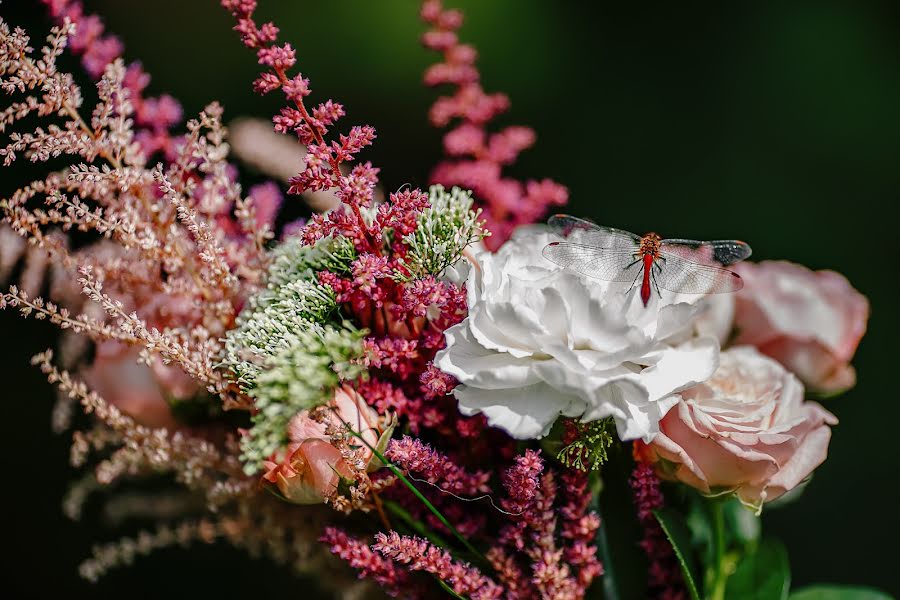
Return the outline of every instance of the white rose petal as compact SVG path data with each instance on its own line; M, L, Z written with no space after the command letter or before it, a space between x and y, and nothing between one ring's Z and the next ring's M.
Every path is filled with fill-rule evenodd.
M654 438L660 420L675 403L671 395L709 378L718 366L719 344L713 335L697 337L700 317L711 309L702 296L653 295L645 308L637 295L637 287L591 279L558 267L541 256L543 246L557 238L542 227L520 228L496 254L478 251L467 281L468 318L446 331L447 347L436 356L435 364L461 381L455 392L462 414L484 413L490 423L521 439L545 436L558 416L580 417L585 422L613 416L621 440Z

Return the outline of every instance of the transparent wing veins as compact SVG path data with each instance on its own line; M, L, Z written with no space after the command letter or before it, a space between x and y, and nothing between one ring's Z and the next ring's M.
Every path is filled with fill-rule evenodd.
M675 293L698 294L733 292L740 290L743 286L743 280L737 274L722 267L700 264L672 254L667 254L656 263L662 268L653 270L653 278L659 287Z
M605 248L601 248L568 242L555 242L546 246L543 250L543 256L558 265L597 279L614 282L633 282L643 266L639 258L631 251Z
M684 239L665 239L661 241L660 251L662 255L667 256L674 255L695 263L714 266L718 265L727 266L748 258L752 253L750 246L744 242L737 240L700 241Z
M570 242L601 248L609 248L636 249L640 243L641 237L627 231L599 225L570 215L558 214L553 216L547 221L552 230Z

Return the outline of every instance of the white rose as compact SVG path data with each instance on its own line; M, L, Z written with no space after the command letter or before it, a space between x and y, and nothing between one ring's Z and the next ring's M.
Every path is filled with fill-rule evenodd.
M435 364L461 382L454 392L463 414L483 413L491 424L522 440L546 435L558 416L580 417L584 422L614 416L620 439L652 439L658 431L658 422L678 400L672 394L708 379L718 366L719 344L713 336L696 337L696 320L709 307L699 296L654 295L645 309L637 295L637 287L591 279L559 267L542 257L543 246L556 239L543 227L520 228L495 254L479 251L467 281L468 317L446 331L447 347L435 357Z

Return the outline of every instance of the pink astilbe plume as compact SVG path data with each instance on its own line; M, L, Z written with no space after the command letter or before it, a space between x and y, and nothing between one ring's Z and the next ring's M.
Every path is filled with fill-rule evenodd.
M415 473L424 478L431 484L443 490L462 495L473 496L491 491L487 484L491 473L484 471L479 471L468 473L446 457L435 451L419 440L408 436L404 437L398 440L393 440L387 450L386 455L390 460L403 469Z
M534 145L536 137L532 129L521 126L510 126L494 133L487 132L487 124L510 107L509 97L501 93L488 94L483 90L475 63L478 54L474 48L459 41L457 33L463 22L461 11L444 9L441 0L424 0L421 9L421 18L432 27L421 39L425 46L442 54L443 61L432 66L425 72L424 81L429 86L450 85L456 88L452 94L439 98L432 107L429 116L431 123L438 128L453 127L444 135L443 146L447 158L433 170L431 180L447 186L457 185L471 190L483 207L488 229L493 233L485 242L490 249L495 249L507 240L516 226L537 221L552 207L566 204L569 194L565 187L548 179L522 182L503 175L503 168L515 162L520 152Z
M381 555L375 551L367 544L351 537L341 530L334 527L326 527L320 541L328 546L333 554L343 560L352 568L357 571L360 578L370 579L377 583L384 592L393 597L408 597L412 595L416 587L410 580L408 572L399 567L394 561Z
M423 571L431 574L444 582L458 594L470 597L474 600L484 600L502 598L503 589L473 566L454 560L449 552L433 545L425 539L401 535L393 531L388 533L376 533L376 543L372 546L375 551L401 564L407 565L411 571Z
M652 511L664 507L664 498L660 489L660 482L651 465L639 462L632 473L630 481L639 522L644 532L640 545L648 557L650 564L648 574L648 592L651 597L669 600L683 600L688 597L685 588L679 565L673 549Z
M602 573L602 567L596 557L596 550L591 543L599 525L599 517L588 509L589 495L582 481L587 476L566 471L562 474L565 484L561 491L557 489L554 471L549 469L536 451L529 450L516 458L514 464L503 475L503 484L508 496L500 503L507 512L507 520L486 555L510 598L552 598L561 600L583 598L594 579Z
M237 22L235 28L245 46L256 51L259 64L267 69L254 81L254 90L265 95L281 88L287 103L273 119L275 130L280 133L293 132L307 148L306 162L303 169L291 179L290 193L295 194L336 188L338 197L352 212L360 237L358 241L362 248L376 250L377 240L372 236L359 208L370 206L377 181L377 170L368 163L358 164L346 175L341 172L341 165L350 161L375 139L375 130L370 125L353 126L346 135L342 134L329 143L326 139L330 129L345 112L343 107L330 99L308 110L304 99L310 95L309 81L300 74L288 76L296 63L296 50L288 43L276 45L279 29L271 22L258 25L253 18L257 3L251 0L222 0L222 6L231 12Z
M181 123L183 118L181 106L175 98L167 94L156 97L144 97L143 92L150 82L150 77L142 68L139 62L128 64L122 85L129 91L129 98L134 110L135 139L147 157L161 151L168 160L174 159L176 139L170 135L170 128ZM51 16L61 25L66 19L76 27L68 48L76 55L80 57L83 68L94 80L99 80L107 65L123 56L124 46L117 36L105 32L105 26L97 14L85 14L83 6L79 0L41 0L47 7Z

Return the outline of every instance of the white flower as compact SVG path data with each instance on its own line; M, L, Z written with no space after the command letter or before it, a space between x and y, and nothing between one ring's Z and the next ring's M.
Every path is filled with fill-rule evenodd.
M713 335L697 336L697 320L709 305L698 296L654 295L645 309L637 295L637 287L591 279L558 267L540 254L545 244L556 239L543 227L520 228L495 254L479 251L467 281L469 317L446 331L447 347L438 354L434 363L462 383L454 391L463 414L483 413L491 423L519 439L537 438L546 435L559 414L591 421L613 416L621 439L653 440L660 420L678 400L671 394L708 379L718 366L719 344Z

